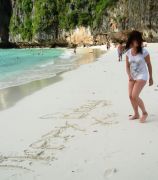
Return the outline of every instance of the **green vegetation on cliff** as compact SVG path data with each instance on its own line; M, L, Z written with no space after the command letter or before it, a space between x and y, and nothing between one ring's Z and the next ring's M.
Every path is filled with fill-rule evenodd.
M33 35L32 16L33 4L32 0L17 0L16 3L16 9L15 13L13 10L12 20L11 18L10 29L11 33L15 36L20 34L22 39L24 39L31 40ZM18 12L21 12L19 15Z
M37 0L39 1L35 1L34 6L34 10L33 25L33 30L34 34L38 33L39 32L48 31L48 33L50 29L54 27L57 28L58 22L58 14L56 1L52 0Z
M100 25L100 23L102 20L102 16L107 8L115 3L118 0L34 0L16 0L13 9L13 13L11 21L10 28L11 33L14 37L20 35L20 38L23 40L31 41L35 36L45 34L54 34L54 38L58 38L58 30L65 30L67 31L73 29L77 26L89 26L93 29Z

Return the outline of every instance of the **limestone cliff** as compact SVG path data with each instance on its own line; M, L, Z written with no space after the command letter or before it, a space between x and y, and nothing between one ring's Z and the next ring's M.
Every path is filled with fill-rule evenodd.
M158 5L157 0L120 0L116 3L115 7L111 8L106 11L106 15L104 15L101 28L100 30L103 32L107 31L107 30L111 32L116 32L120 31L136 29L142 31L144 35L144 37L148 39L153 37L156 40L158 37Z
M0 40L3 42L8 42L9 38L9 26L12 13L12 9L11 2L10 0L0 0L0 38L1 36Z
M7 42L9 37L8 33L10 28L10 41L15 42L44 42L67 41L70 43L79 43L92 44L96 40L96 36L99 40L101 44L105 42L103 40L101 43L102 37L107 38L107 34L111 34L117 32L124 31L128 31L133 29L137 29L142 31L147 39L152 39L156 40L158 36L158 5L157 0L74 0L10 0L0 0L0 34L1 40ZM11 23L9 22L11 17Z

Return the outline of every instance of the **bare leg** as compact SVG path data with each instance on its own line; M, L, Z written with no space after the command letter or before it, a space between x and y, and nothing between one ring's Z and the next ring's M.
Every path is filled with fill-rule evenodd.
M122 60L122 53L120 56L121 62Z
M118 60L120 63L120 55L118 55Z
M138 104L134 104L136 103L133 101L132 93L134 88L135 82L136 81L129 81L129 97L134 111L134 115L130 117L130 121L131 120L139 119Z
M138 105L140 108L142 112L142 113L146 113L146 111L144 103L141 98L138 98Z
M134 110L136 111L138 110L138 106L139 106L141 110L143 115L142 116L140 120L142 121L140 122L145 122L147 118L148 114L147 113L143 102L142 99L139 98L139 96L146 83L147 82L143 80L139 80L135 82L132 93L132 98L134 106Z
M118 55L119 59L119 63L121 60L121 54Z

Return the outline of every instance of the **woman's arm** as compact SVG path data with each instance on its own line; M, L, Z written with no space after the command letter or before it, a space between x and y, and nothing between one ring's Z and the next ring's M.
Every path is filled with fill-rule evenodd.
M131 77L130 70L130 66L128 58L128 56L126 56L126 71L128 75L129 79L129 81L133 81L133 78Z
M150 58L150 55L148 55L145 57L145 61L146 61L149 73L149 86L152 86L153 85L153 81L152 70L152 66Z

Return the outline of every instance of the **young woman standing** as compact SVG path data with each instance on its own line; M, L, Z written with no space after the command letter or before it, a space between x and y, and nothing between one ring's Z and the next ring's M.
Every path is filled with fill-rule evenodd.
M140 122L143 123L145 122L148 116L148 114L144 104L143 100L139 97L141 92L149 79L149 86L153 86L152 67L150 59L150 56L148 52L144 47L143 49L143 40L142 35L141 33L137 31L133 31L129 36L126 46L126 47L128 50L126 54L126 68L129 79L129 97L134 111L134 115L132 116L130 116L130 120L140 119ZM139 109L140 108L142 112L142 116L140 118ZM149 77L148 75L149 73Z

